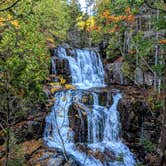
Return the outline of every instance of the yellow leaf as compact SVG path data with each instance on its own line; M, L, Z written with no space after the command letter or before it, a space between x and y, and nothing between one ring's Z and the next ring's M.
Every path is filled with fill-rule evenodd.
M12 17L9 13L7 16L8 20L11 20L12 18Z
M58 82L52 82L48 84L51 86L60 86L60 83Z
M39 163L35 165L37 166L42 166L39 164Z
M47 42L54 43L54 40L51 38L47 38Z
M3 26L4 26L4 20L5 22L4 18L0 17L0 27Z
M88 98L85 96L82 97L82 102L84 102L84 103L88 101Z
M86 116L86 112L82 112L83 115Z
M60 87L53 87L55 88L51 88L50 92L51 90L51 93L54 93L60 90L62 88Z
M85 28L86 24L86 22L84 21L79 21L77 24L78 27L82 30Z
M52 80L48 77L47 76L46 80L50 81Z
M62 78L60 78L60 84L62 84L62 85L66 83L66 80Z
M11 20L11 24L15 26L17 28L19 28L19 22L17 20L13 20L12 22Z
M73 85L69 84L65 84L65 88L67 89L71 89L75 90L76 89Z

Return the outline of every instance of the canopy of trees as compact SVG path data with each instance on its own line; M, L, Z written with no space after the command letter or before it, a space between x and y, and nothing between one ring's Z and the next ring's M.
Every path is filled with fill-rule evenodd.
M86 12L81 12L81 6L77 0L15 0L2 0L0 3L0 120L2 116L3 121L0 126L7 136L6 139L7 146L6 153L9 154L10 127L21 114L25 114L27 110L37 107L38 104L45 104L46 98L43 90L43 86L49 75L50 57L49 48L55 47L59 44L69 41L69 33L75 31L79 32L81 38L80 47L89 46L96 46L102 48L103 58L113 61L121 56L123 60L123 72L128 79L134 80L134 71L138 68L144 71L148 71L152 73L154 77L154 89L158 95L164 96L165 84L165 65L166 61L165 54L166 44L165 31L166 23L165 19L166 9L166 2L162 0L101 0L87 1L87 8ZM166 112L162 121L166 123ZM165 132L165 127L162 131Z

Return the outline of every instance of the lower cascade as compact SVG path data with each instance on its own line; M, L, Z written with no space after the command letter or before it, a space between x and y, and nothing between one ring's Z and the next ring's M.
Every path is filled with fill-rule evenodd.
M76 86L78 90L65 90L55 93L55 102L51 112L50 112L46 118L46 124L44 134L44 139L46 143L49 147L53 147L57 149L62 152L66 156L72 156L80 165L89 166L134 166L136 163L134 157L127 146L123 144L120 138L120 127L119 114L117 109L118 103L122 96L117 89L111 93L112 103L106 101L104 105L100 103L100 98L99 93L94 90L104 86L104 76L103 67L99 55L94 51L88 49L84 50L78 49L74 50L75 53L72 57L67 55L66 49L62 48L58 48L58 52L56 56L66 58L69 62L70 68L71 70L72 84ZM53 69L55 74L56 71L56 64L53 64L54 68Z

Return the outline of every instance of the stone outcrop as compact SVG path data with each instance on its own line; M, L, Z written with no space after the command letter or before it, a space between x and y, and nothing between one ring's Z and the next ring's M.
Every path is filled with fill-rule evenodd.
M96 93L98 94L99 100L99 105L104 106L110 106L111 105L113 101L112 94L114 91L114 89L109 88L111 87L106 87L104 88L94 88L90 89L92 90Z
M106 148L102 151L101 151L98 149L93 150L90 148L85 145L87 144L77 144L77 150L80 150L78 151L86 153L90 156L94 156L93 157L99 160L103 163L112 162L116 160L118 159L116 158L114 153L109 149Z
M28 140L37 139L41 138L43 135L44 130L45 122L46 113L44 112L39 112L34 115L29 115L25 120L20 122L16 124L12 127L12 132L16 133L15 134L15 138L16 136L17 143L21 143Z
M65 79L67 83L71 83L72 82L71 79L71 73L68 60L64 58L57 57L53 57L55 58L52 58L52 60L54 64L54 66L52 63L51 68L55 68L55 73L53 73L51 74L62 75L64 79Z
M121 62L116 62L114 63L110 63L105 66L106 75L104 76L106 76L105 79L108 85L109 84L121 84L119 85L125 84L124 79L124 78L121 68L122 65Z
M65 158L64 154L60 151L56 150L57 149L47 147L45 146L41 146L40 148L34 151L32 152L34 153L29 154L29 158L27 158L27 164L28 166L32 166L36 165L35 166L39 165L46 166L81 166L81 164L73 158L74 157L70 155L65 157L67 157L67 161Z
M75 143L80 142L84 143L87 142L87 132L88 134L87 127L88 129L87 125L87 121L86 108L81 106L77 103L74 104L70 106L68 115L69 117L69 124L70 128L74 131L74 141Z
M152 73L149 71L143 71L139 68L136 68L133 72L133 78L131 79L127 79L129 78L125 77L123 69L123 62L119 62L118 60L116 61L111 63L107 63L105 66L105 80L108 85L113 85L111 84L118 85L142 85L151 86L153 85L153 81L154 77Z
M120 100L119 104L118 109L120 113L121 125L121 135L124 140L125 143L129 146L131 150L136 156L136 157L141 163L153 166L159 166L159 157L157 153L157 148L159 141L161 123L160 120L160 110L152 110L149 104L148 103L148 99L149 97L153 97L153 94L148 94L147 90L146 92L145 92L139 89L131 87L122 87L123 98Z

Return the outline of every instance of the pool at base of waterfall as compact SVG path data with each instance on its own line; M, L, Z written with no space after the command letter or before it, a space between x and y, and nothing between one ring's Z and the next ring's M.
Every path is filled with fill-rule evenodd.
M133 155L130 151L128 147L122 142L119 135L120 131L120 126L119 113L117 109L118 103L122 96L119 92L108 94L112 95L113 101L111 105L100 105L100 101L98 93L91 91L89 96L85 98L85 91L88 91L88 88L95 87L101 87L105 86L104 79L104 73L103 66L101 62L99 54L94 51L85 49L86 50L76 49L74 51L76 56L68 56L65 48L59 46L56 51L56 56L68 59L70 67L72 80L72 84L76 86L78 90L71 90L56 92L54 98L55 96L55 102L51 112L47 115L46 120L46 124L44 134L44 139L46 143L49 147L53 147L61 151L68 156L71 156L82 165L87 166L134 166L136 162ZM53 69L56 74L56 64L53 64L54 68ZM84 100L88 100L85 102Z

